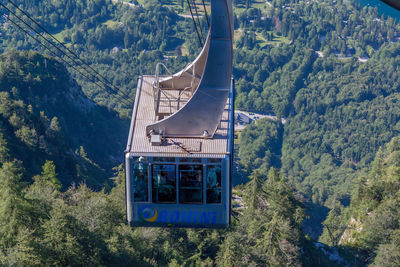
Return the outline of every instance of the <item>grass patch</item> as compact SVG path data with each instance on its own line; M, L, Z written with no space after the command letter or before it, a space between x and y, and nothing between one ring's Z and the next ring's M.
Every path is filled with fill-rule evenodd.
M189 55L189 51L188 48L187 48L185 43L181 45L181 52L182 56L187 56Z
M68 30L69 29L65 30L64 30L58 33L55 33L53 34L56 39L63 43L65 43L65 38L67 34Z
M103 25L105 25L110 28L113 29L115 29L118 25L119 22L117 21L115 21L111 19L103 23Z
M201 0L195 0L196 9L195 9L193 4L191 5L192 11L194 15L198 14L200 16L205 16L205 14L203 4ZM190 11L187 5L185 0L185 6L184 4L185 9L182 10L181 6L179 5L178 7L181 15L190 15ZM205 8L206 10L208 15L212 14L211 13L211 10L210 3L206 3L205 1ZM197 12L196 14L196 10L197 8Z
M175 53L175 51L167 51L165 52L164 53L164 58L175 58L177 57Z
M137 0L137 1L140 5L144 5L146 2L146 0ZM133 0L123 0L122 1L131 3L135 3L134 2Z
M180 15L190 16L190 11L187 5L187 1L184 1L184 8L182 8L179 1L175 0L171 0L167 1L164 1L162 5L172 8ZM195 0L195 1L196 9L195 9L193 3L192 5L192 1L190 1L193 14L196 16L196 11L197 8L197 14L200 16L204 16L205 14L202 0ZM208 15L210 15L211 11L210 3L209 2L205 2L205 7ZM145 4L147 0L139 0L137 1L141 4Z
M256 36L256 42L259 47L262 48L268 45L274 45L276 46L282 43L289 44L290 44L290 40L286 37L277 35L276 32L272 31L268 31L268 35L273 34L273 36L272 40L266 40L268 39L264 36L263 36L261 32L254 32ZM236 41L240 39L243 34L250 34L250 32L244 32L243 29L237 29L239 30L235 30L235 34L234 39Z
M270 9L271 7L264 1L255 1L252 3L252 7L255 8L257 8L263 10L263 9L266 10Z
M256 1L252 1L250 8L256 8L261 10L262 11L267 11L267 10L272 8L271 6L266 3L267 2L262 0L258 0ZM246 11L247 11L246 5L243 4L233 5L234 12L237 14L240 14Z
M239 130L235 129L234 134L234 143L235 145L239 145L240 142L239 141L240 135L242 130Z
M352 57L347 57L344 55L336 55L336 58L340 61L344 62L348 62L352 60Z
M241 38L243 34L243 30L241 29L237 29L239 30L235 30L234 33L234 37L233 48L236 49L236 41L237 41Z
M256 36L256 41L257 43L261 48L269 44L268 43L268 42L265 37L263 37L261 33L255 32Z
M239 30L235 30L234 33L234 41L235 41L239 40L242 36L243 34L243 30L241 29L237 29Z
M273 34L273 36L272 40L269 40L265 43L268 44L277 45L281 43L290 44L290 40L286 37L284 36L278 35L273 31L268 31L268 34ZM266 41L266 38L262 36L262 39L263 37Z

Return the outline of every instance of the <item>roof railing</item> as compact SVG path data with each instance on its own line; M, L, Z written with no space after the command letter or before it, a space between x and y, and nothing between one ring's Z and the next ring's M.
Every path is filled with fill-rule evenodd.
M169 104L170 113L172 113L172 101L170 97L166 94L160 86L160 67L163 67L172 78L172 88L174 88L174 78L172 74L168 68L162 63L157 63L155 73L153 85L154 109L155 107L155 120L159 114L159 113L161 94L165 96L168 100Z
M171 114L181 108L180 104L181 104L182 97L184 93L190 91L190 95L193 95L195 88L195 81L196 77L195 70L195 63L192 68L192 73L186 72L192 76L191 83L190 81L190 86L186 87L180 91L177 97L173 97L165 92L165 90L178 89L175 86L175 78L182 78L183 73L176 77L172 74L170 70L162 63L157 63L154 77L153 86L154 109L155 111L155 120L157 120L157 117L161 115L166 115L165 112L160 112L160 104L163 97L168 102L169 114ZM167 77L171 77L171 88L164 88L161 83L160 78L164 78ZM162 68L166 71L168 75L160 75ZM173 104L173 102L176 102L176 108Z

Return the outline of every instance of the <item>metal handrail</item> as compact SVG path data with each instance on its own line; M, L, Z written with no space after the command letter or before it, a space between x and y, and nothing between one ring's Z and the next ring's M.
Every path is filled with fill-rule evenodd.
M194 85L196 78L195 68L195 64L193 65L192 70L192 77L191 86L185 88L179 93L178 97L173 99L167 95L164 91L160 86L160 67L163 67L171 77L171 80L172 88L176 88L174 86L174 77L170 70L162 63L157 63L154 77L153 88L154 106L156 119L159 112L161 94L168 100L169 104L170 113L172 114L172 103L173 101L177 101L177 109L179 109L181 97L187 90L191 89L191 92L193 95L194 91ZM185 67L186 68L189 64Z
M164 68L172 78L172 88L174 88L174 78L171 72L164 64L160 62L161 63L157 63L156 67L155 76L155 81L156 83L158 88L160 88L159 85L159 76L160 66L164 67Z
M177 107L179 110L179 105L181 98L181 97L186 90L191 89L193 88L191 87L187 87L183 89L179 94L177 98Z
M159 84L159 80L160 76L159 74L160 70L160 66L164 68L172 78L172 87L174 87L174 78L170 70L162 63L157 63L156 68L153 85L153 89L154 105L155 113L156 117L159 110L159 95L162 93L168 100L169 101L170 113L172 113L172 108L170 96L169 98L162 89Z
M183 77L181 76L186 72L187 68L193 63L190 63L186 64L186 66L182 69L184 70L180 73L179 77Z

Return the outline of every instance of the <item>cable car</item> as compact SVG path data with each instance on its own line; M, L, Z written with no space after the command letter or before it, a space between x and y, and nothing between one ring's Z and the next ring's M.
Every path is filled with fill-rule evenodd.
M400 1L396 0L381 0L381 1L394 8L398 10L400 10Z
M233 16L231 0L211 0L211 11L208 34L201 52L195 60L178 73L172 75L162 63L157 64L154 75L144 75L139 77L127 146L125 153L127 221L131 226L160 227L221 228L229 227L231 211L231 186L234 126L233 118L234 112L234 83L232 77L233 25ZM162 68L166 70L169 75L160 75Z

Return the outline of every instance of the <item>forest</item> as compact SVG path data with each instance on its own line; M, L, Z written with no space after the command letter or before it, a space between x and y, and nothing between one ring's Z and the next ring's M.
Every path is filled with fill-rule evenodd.
M162 61L172 71L179 70L196 57L200 47L185 0L130 1L134 7L109 0L46 1L14 0L16 4L33 17L60 41L112 83L119 92L111 92L91 82L60 60L58 52L50 53L30 37L37 35L22 32L4 17L0 16L0 208L0 265L13 266L71 265L160 266L400 266L399 213L400 143L400 24L396 17L384 15L376 8L352 0L322 1L282 0L233 0L235 16L234 69L236 96L235 105L237 109L277 116L278 120L263 119L252 123L240 132L235 162L238 167L234 177L245 177L246 183L235 186L232 226L224 230L166 229L130 228L125 221L123 154L138 75L154 74L155 64ZM9 9L21 15L14 5L6 4ZM208 28L203 16L201 22L204 30ZM132 102L121 101L121 96L127 96ZM13 15L0 8L12 20Z

